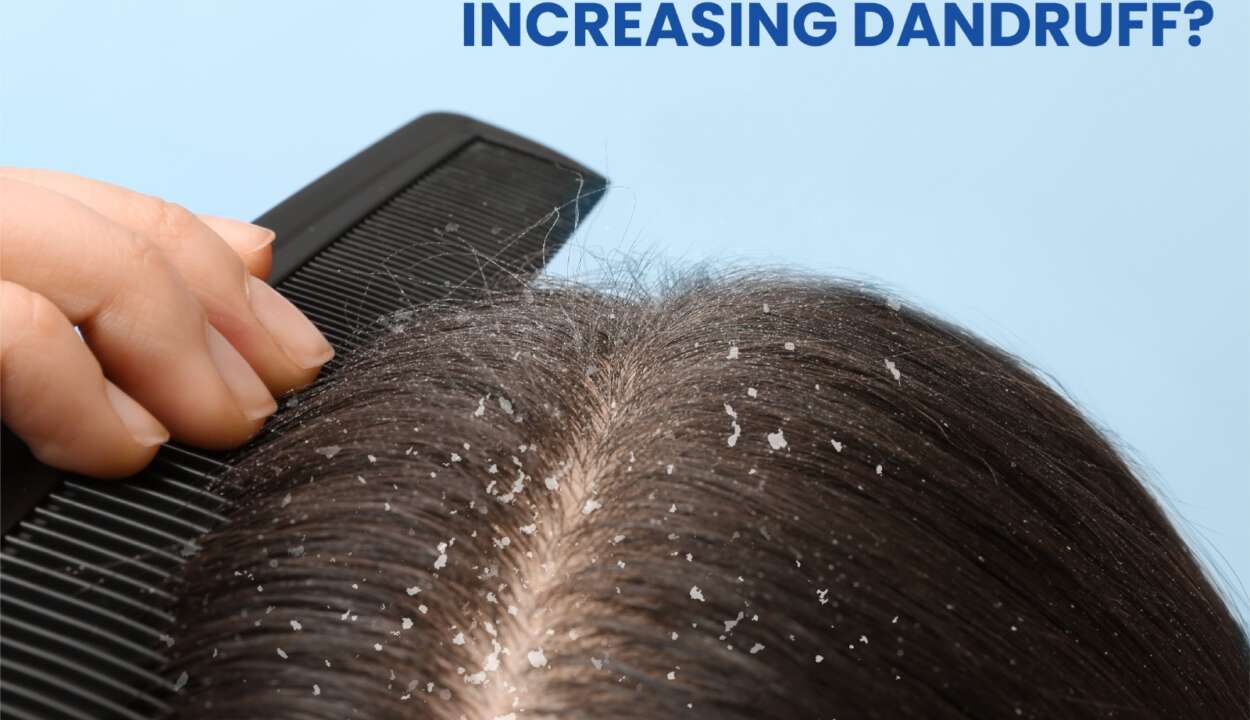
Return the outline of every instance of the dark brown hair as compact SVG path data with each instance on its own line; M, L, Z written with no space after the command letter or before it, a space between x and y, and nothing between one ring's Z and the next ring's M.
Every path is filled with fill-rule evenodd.
M839 718L1233 718L1247 715L1247 656L1238 624L1156 503L1108 441L1067 402L1019 362L965 332L860 287L803 278L756 276L696 281L648 297L544 286L464 304L423 307L388 321L388 332L297 403L219 488L235 499L231 522L208 537L182 581L172 675L187 673L180 714L208 718Z

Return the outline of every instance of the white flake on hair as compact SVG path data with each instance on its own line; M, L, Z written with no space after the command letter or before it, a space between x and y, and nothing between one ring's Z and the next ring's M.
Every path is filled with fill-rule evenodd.
M735 360L739 358L739 348L735 345L730 345L726 359Z
M312 689L314 696L318 696L322 693L319 684L313 684Z
M280 658L284 660L288 659L288 654L280 647L276 649L276 653Z
M183 671L173 684L173 690L177 692L182 690L187 684L189 680L189 676L187 672Z
M315 453L322 455L328 459L332 458L340 452L342 448L336 445L332 445L321 447L315 449Z
M299 620L291 619L290 624L292 630L297 632L302 630L302 625Z
M774 433L768 433L767 436L768 443L773 450L779 450L787 447L787 442L784 436L784 430L780 429Z
M796 346L794 342L788 341L783 344L786 351L794 351Z
M887 358L884 362L885 367L896 381L900 381L901 374L894 362Z
M705 599L703 593L700 588L696 586L692 586L689 592L690 598L704 603Z
M292 499L292 495L288 491L285 495L281 501L281 507L285 508L291 503Z
M758 398L758 392L756 388L752 387L748 387L747 391L747 395L752 398Z
M736 412L729 403L725 403L724 407L726 414L732 418L731 425L732 433L727 439L727 446L734 447L741 435L741 429L736 420L738 416Z
M475 417L482 417L485 412L485 398L479 398L477 407L472 414Z
M448 543L444 542L440 542L437 547L438 555L434 563L434 569L438 570L443 568L447 565L448 559L447 553Z
M401 621L401 628L404 630L410 630L413 626L413 622L411 618L405 617Z
M757 642L749 649L749 653L753 655L757 654L765 649L765 646L762 644Z
M534 668L540 668L546 666L548 662L541 647L527 653L527 658L530 665Z
M458 632L452 639L453 644L458 645L465 645L466 639L463 632Z
M537 524L530 524L528 525L524 525L519 528L522 533L526 535L535 535L537 528Z
M841 453L843 449L843 444L839 441L835 439L831 439L830 441L836 452Z
M602 503L594 498L587 499L582 509L582 514L588 515L592 513L596 510L602 507Z
M506 397L500 396L498 400L498 403L501 409L508 415L513 415L514 410L512 401Z
M421 592L421 588L415 585L406 588L406 594L411 597L416 595Z

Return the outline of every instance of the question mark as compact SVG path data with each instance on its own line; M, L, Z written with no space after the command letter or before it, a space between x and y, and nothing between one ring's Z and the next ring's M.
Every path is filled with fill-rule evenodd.
M1205 0L1194 0L1185 5L1183 13L1187 15L1196 13L1196 17L1191 17L1189 20L1190 29L1192 34L1188 39L1189 46L1196 47L1201 44L1201 37L1197 34L1199 29L1203 26L1211 22L1213 14L1213 9L1210 3Z

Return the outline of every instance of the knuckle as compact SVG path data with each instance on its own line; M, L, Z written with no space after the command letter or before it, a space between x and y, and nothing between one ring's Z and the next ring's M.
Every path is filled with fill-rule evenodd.
M194 215L181 206L158 197L146 195L135 195L132 200L133 204L131 212L137 221L136 226L142 234L149 236L171 251L176 252L180 247L182 241L192 229L196 221Z
M122 252L127 268L127 272L144 273L135 277L143 277L147 274L156 272L161 273L167 272L167 264L162 250L145 236L135 233L126 233L122 248Z
M208 262L207 266L216 277L237 277L243 279L247 276L246 266L242 259L225 245L199 242L204 239L202 223L194 213L181 205L154 197L145 197L142 201L152 204L146 213L150 218L149 232L167 257L191 259L201 263ZM238 289L241 297L243 290L241 283Z
M163 199L154 196L137 194L128 196L131 204L130 211L132 215L136 220L136 225L146 232L154 234L160 230L165 212L164 207L166 203Z
M198 221L194 214L179 204L161 200L157 200L160 204L159 219L157 230L158 235L163 238L180 239L184 238L191 234Z

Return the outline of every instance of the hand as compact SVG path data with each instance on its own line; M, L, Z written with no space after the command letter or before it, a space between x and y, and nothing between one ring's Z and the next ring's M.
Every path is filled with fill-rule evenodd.
M263 281L271 267L273 232L241 221L192 214L178 205L101 182L50 171L0 168L0 415L45 464L101 478L124 476L142 469L168 437L205 448L232 448L252 436L276 407L274 396L309 383L334 351L309 320Z

